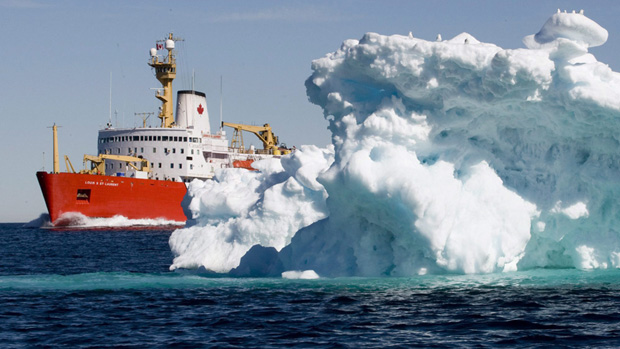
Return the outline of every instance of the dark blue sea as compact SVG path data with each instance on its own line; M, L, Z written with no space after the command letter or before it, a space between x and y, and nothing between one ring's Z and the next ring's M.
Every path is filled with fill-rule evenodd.
M620 271L541 270L478 276L449 275L406 278L346 278L307 280L220 278L189 272L169 272L172 257L168 244L171 228L133 229L73 229L59 230L26 228L21 224L0 224L0 348L34 347L330 347L620 347Z

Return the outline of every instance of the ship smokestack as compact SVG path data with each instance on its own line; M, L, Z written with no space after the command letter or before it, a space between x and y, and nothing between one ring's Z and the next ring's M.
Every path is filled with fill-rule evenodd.
M191 90L183 90L177 92L177 106L175 123L180 127L185 128L191 127L204 133L210 133L210 122L207 109L206 97L205 93Z

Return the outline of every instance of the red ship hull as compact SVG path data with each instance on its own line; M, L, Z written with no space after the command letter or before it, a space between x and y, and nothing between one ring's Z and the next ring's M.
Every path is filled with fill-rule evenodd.
M120 215L130 219L157 219L161 218L172 221L185 222L186 218L181 203L186 193L186 187L184 183L178 182L87 174L69 173L57 173L37 172L37 176L52 223L56 221L63 213L72 212L78 212L88 217L100 217L107 218Z
M253 171L257 171L256 169L252 167L252 162L253 164L254 160L237 160L233 161L233 167L236 168L241 168Z

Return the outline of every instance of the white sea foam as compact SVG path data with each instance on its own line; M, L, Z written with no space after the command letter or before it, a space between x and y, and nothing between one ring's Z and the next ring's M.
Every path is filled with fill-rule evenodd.
M54 226L51 223L49 214L45 213L44 213L35 219L28 222L24 225L25 227L34 228L46 228Z
M346 40L338 50L312 62L313 75L305 82L311 102L322 107L332 133L333 148L304 147L290 157L257 163L262 173L229 170L218 173L217 181L190 185L191 209L196 225L175 231L169 241L176 257L172 268L202 267L221 273L237 266L242 256L254 243L277 248L283 270L314 270L324 276L347 275L410 275L441 272L484 273L541 267L620 268L620 205L620 153L620 75L589 53L588 49L606 42L607 31L580 13L556 13L537 34L524 38L527 49L507 49L481 42L465 32L449 40L428 41L408 36L368 33L359 40Z
M46 228L57 227L76 227L83 228L106 227L125 227L148 226L179 226L184 225L184 222L173 221L164 219L129 219L123 216L118 215L110 218L95 218L84 216L83 214L76 212L68 212L63 214L52 224L50 222L49 215L45 214L40 216L39 218L28 223L27 226L34 227L42 227Z

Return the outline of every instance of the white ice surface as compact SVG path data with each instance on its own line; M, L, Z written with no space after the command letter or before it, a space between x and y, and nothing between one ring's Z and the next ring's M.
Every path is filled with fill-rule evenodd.
M310 101L322 107L332 133L333 150L304 146L293 155L257 164L262 172L221 171L214 182L193 182L190 188L191 208L197 225L176 231L169 241L176 256L172 268L204 268L223 273L238 265L240 258L254 243L277 248L285 270L314 270L322 276L353 275L412 275L430 273L485 273L537 267L620 268L620 155L620 76L587 51L607 40L607 31L580 13L555 13L538 33L525 38L526 49L507 49L481 42L465 32L450 40L426 40L405 36L368 33L359 40L348 40L336 51L312 62L313 73L305 83Z
M170 239L170 245L176 257L170 269L203 267L214 272L226 272L239 265L241 257L255 244L273 247L279 250L288 244L295 232L302 228L328 216L328 212L325 203L326 193L323 187L316 180L317 175L333 162L333 151L312 146L302 146L291 155L280 159L262 160L253 164L261 172L254 172L242 169L224 169L216 174L216 181L193 181L188 188L188 195L192 198L189 207L196 225L173 232Z
M282 273L282 278L287 279L318 279L319 275L315 272L312 270L306 270L304 271L286 271Z

